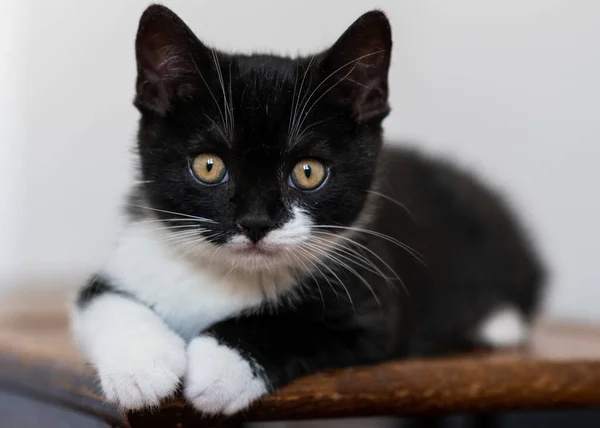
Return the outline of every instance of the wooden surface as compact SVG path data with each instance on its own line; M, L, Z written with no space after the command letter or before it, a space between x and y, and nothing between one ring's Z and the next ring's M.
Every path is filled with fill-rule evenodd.
M241 415L244 420L272 420L384 415L413 415L454 412L497 411L516 409L580 408L600 406L600 331L591 327L561 323L542 322L536 326L532 349L527 352L499 355L475 355L441 359L406 361L323 373L299 380ZM0 296L0 392L9 392L91 416L112 425L125 426L208 426L214 422L205 420L178 400L166 404L160 412L123 415L115 408L103 402L95 382L92 370L83 363L70 341L65 298L38 294L33 296Z

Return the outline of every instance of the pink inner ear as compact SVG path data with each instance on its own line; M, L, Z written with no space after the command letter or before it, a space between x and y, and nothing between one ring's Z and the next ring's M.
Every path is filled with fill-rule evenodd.
M356 120L360 123L364 122L379 116L384 116L388 114L390 109L387 100L388 95L387 90L382 84L381 80L373 79L370 83L370 85L365 85L356 100L353 107L355 112Z
M361 59L354 62L350 61L348 65L341 67L334 78L334 85L338 87L334 89L332 96L337 97L337 101L351 106L355 119L360 123L380 116L383 118L389 111L387 100L388 93L387 88L387 78L389 58L384 50L378 49L356 57Z
M324 57L323 64L325 74L334 73L333 83L335 87L331 88L330 101L347 106L352 109L352 114L359 123L378 118L382 119L389 112L387 82L392 43L390 25L384 14L378 11L373 11L365 14L355 21L327 52Z
M136 41L136 47L138 70L136 105L163 115L168 111L175 98L189 96L195 88L192 76L196 74L196 69L192 57L203 45L196 38L190 29L171 11L161 6L154 5L149 7L141 18Z

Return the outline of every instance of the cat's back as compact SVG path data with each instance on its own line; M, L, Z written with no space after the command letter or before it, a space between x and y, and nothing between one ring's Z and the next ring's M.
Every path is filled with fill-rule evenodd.
M424 262L420 267L406 251L394 249L394 263L398 270L405 273L405 282L412 299L412 304L416 306L427 334L434 335L445 329L460 331L474 326L495 310L505 307L516 307L527 319L535 311L543 279L543 269L529 237L507 201L489 185L469 172L447 162L398 145L388 145L383 148L377 183L373 190L378 196L374 200L378 204L376 220L373 224L379 232L387 234L419 251Z
M397 145L387 144L383 149L377 182L373 191L381 196L378 201L380 216L384 227L403 230L407 233L412 230L419 229L436 233L438 242L441 234L449 239L458 238L464 239L465 244L477 242L485 236L510 241L510 245L530 248L529 238L520 221L505 197L482 178L445 160L423 154L419 151ZM390 222L384 220L395 220Z

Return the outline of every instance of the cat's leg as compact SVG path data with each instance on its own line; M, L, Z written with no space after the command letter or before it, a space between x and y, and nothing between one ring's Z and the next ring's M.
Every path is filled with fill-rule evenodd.
M386 357L386 347L377 340L383 341L381 336L363 327L342 326L292 315L286 316L270 315L251 317L219 323L203 334L192 340L188 347L188 370L185 377L185 398L196 408L204 413L217 414L233 414L247 407L257 399L301 376L315 372L320 369L370 363Z
M102 389L107 399L126 409L133 409L158 405L162 400L175 392L186 369L186 353L184 341L167 327L164 323L151 309L129 296L120 293L112 288L104 279L97 278L81 291L72 318L74 333L80 348L95 368L99 376Z

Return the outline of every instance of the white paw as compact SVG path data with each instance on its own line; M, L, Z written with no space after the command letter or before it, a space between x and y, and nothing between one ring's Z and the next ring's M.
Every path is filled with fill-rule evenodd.
M121 346L106 350L105 354L97 363L96 368L98 372L102 388L107 399L125 409L137 409L159 405L162 400L175 392L185 371L187 363L186 358L185 344L183 340L173 333L158 335L154 332L148 331L147 335L133 338L127 343L120 342Z
M267 386L261 377L255 375L249 363L235 350L223 345L219 345L216 339L208 336L200 336L191 341L188 347L188 369L185 380L185 397L199 411L209 414L221 414L230 415L244 409L257 399L267 394Z

